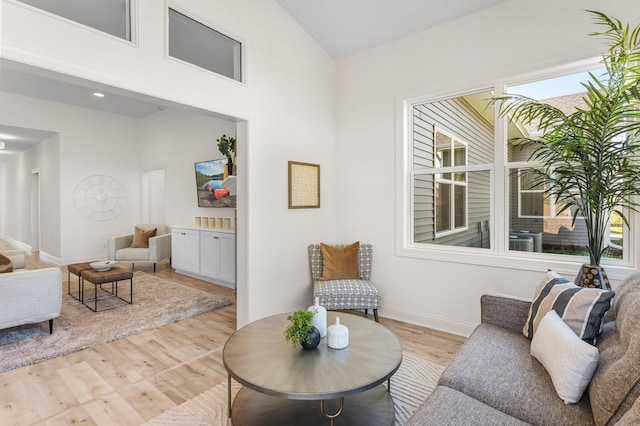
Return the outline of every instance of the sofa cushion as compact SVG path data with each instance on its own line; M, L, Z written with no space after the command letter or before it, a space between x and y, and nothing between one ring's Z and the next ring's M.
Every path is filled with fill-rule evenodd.
M553 271L549 271L536 289L534 298L529 313L528 319L523 328L524 335L529 338L533 338L535 331L545 314L551 310L555 310L568 326L582 339L589 343L594 343L596 337L600 332L602 318L610 307L614 292L599 289L580 287L570 282Z
M551 310L544 317L540 323L531 343L531 353L545 368L549 374L559 397L568 404L579 401L590 382L598 364L599 354L598 349L580 339L564 322L555 311Z
M640 273L635 273L628 277L617 287L612 309L616 318L615 322L605 323L597 346L600 352L600 358L599 365L589 387L589 392L594 418L598 425L607 425L617 423L636 402L640 395Z
M453 389L443 386L438 386L425 402L407 422L404 426L421 426L425 425L436 426L481 425L504 426L520 426L528 424L492 408Z
M514 417L522 421L536 425L547 425L570 424L590 425L594 422L586 393L577 404L567 405L557 396L552 381L542 365L530 355L530 341L519 332L511 331L489 324L480 324L458 352L441 377L440 384L457 390L491 407Z
M136 226L132 242L130 248L149 248L149 239L155 236L158 228L153 228L149 230L145 230L137 226Z
M0 273L8 273L13 272L13 265L12 260L0 253Z
M359 279L358 259L359 241L341 248L320 243L323 259L323 272L319 280L354 279Z
M115 260L122 261L133 261L131 262L140 261L144 261L149 259L149 248L132 248L130 247L128 248L121 249L116 252Z

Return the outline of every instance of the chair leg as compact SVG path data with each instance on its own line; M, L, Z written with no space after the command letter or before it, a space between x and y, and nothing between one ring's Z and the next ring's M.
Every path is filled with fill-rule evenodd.
M154 261L153 267L153 271L155 274L156 270L156 264Z
M364 311L366 316L367 314L368 316L368 309L365 308Z
M51 335L53 331L53 319L50 319L49 322L49 329Z
M374 318L376 322L379 322L378 311L377 309L373 309L374 314Z

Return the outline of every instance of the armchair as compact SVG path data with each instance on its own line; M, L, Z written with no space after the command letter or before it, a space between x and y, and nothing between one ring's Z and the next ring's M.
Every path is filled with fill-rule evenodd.
M154 273L156 270L156 263L166 259L170 262L171 258L171 234L168 226L163 224L142 224L135 226L145 231L157 229L156 235L148 239L148 247L131 247L134 238L134 234L130 234L113 237L107 239L107 260L113 260L121 262L132 262L132 270L137 262L153 262Z
M373 310L375 321L379 323L378 314L378 309L381 303L381 296L370 280L372 261L372 244L359 244L357 256L357 266L360 278L319 280L323 275L324 266L322 250L320 244L311 244L308 248L313 286L313 296L319 298L319 303L328 310L364 310L366 315L369 309ZM333 247L344 248L344 245L335 245Z

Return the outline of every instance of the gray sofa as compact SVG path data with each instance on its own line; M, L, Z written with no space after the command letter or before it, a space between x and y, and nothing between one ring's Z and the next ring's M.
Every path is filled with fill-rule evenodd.
M617 289L611 308L605 316L601 333L596 343L601 359L591 382L579 403L566 405L558 396L547 371L530 353L531 341L522 335L522 329L528 315L530 302L505 296L485 295L481 298L481 323L461 348L443 373L435 390L407 423L407 425L603 425L640 425L640 298L640 273L635 273L622 282Z

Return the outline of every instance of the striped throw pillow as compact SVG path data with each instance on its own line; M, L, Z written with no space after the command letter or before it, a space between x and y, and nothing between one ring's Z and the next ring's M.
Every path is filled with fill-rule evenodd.
M531 306L527 320L522 331L527 338L532 339L539 323L548 311L554 310L573 331L583 340L591 344L595 344L595 340L601 329L602 318L611 305L611 300L615 293L607 290L581 287L577 286L553 271L548 271L543 280L536 289L535 296Z

